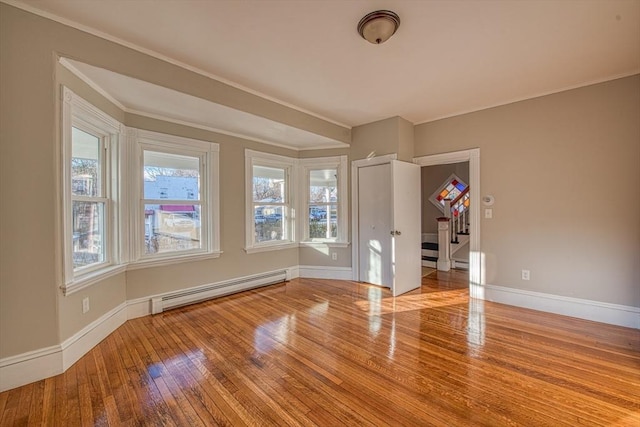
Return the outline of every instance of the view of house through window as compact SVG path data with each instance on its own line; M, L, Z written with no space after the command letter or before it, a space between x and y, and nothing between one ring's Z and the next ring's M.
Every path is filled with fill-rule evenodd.
M338 190L337 169L324 169L320 170L309 170L309 225L308 236L312 239L333 239L337 238L337 214Z
M286 169L283 168L253 165L253 184L252 188L253 206L253 215L255 230L255 242L279 241L288 239L286 223L288 212Z
M145 243L144 254L148 255L152 254L202 249L201 220L202 208L200 158L149 150L144 150L144 184L143 195L144 227Z
M106 227L105 216L106 212L105 181L104 177L105 169L104 165L105 157L101 138L76 127L72 127L71 172L72 228L72 246L73 268L76 269L106 262Z

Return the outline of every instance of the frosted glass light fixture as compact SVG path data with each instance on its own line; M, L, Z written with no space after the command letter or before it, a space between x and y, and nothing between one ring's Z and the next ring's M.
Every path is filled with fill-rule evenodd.
M365 15L358 24L357 29L359 34L366 40L373 44L379 44L383 43L391 37L397 30L400 24L400 17L395 13L388 10L378 10Z

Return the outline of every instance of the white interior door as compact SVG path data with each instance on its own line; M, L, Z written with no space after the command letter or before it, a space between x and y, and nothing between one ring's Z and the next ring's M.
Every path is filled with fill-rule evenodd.
M390 182L391 168L389 163L358 168L358 208L359 218L358 222L359 262L359 280L365 282L383 286L391 287L392 280L391 275L391 237L390 233L391 227L391 186Z
M392 211L393 236L392 243L392 257L391 264L393 281L392 292L394 296L408 292L421 286L421 182L420 165L393 160L391 161Z
M392 160L392 162L358 168L358 261L359 267L358 280L391 288L393 295L397 296L421 286L421 272L420 169L419 165Z

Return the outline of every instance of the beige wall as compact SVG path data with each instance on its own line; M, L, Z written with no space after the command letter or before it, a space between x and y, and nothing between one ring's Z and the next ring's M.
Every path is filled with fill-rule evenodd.
M352 128L351 156L350 160L357 160L365 158L397 153L398 149L399 139L398 125L399 117L394 117Z
M436 218L443 216L443 212L438 209L429 199L429 198L443 183L451 174L455 174L466 183L469 184L469 162L460 162L462 163L439 165L429 166L421 168L421 182L422 194L421 198L422 214L422 233L437 233L437 222Z
M54 241L56 226L55 212L54 173L55 160L54 125L55 88L52 83L53 65L52 51L47 45L46 37L28 33L28 29L41 20L32 15L21 13L16 17L13 9L0 3L0 135L0 358L57 344L59 337L56 297L58 265ZM26 41L33 41L26 52Z
M104 280L97 284L90 286L68 296L58 298L59 332L61 342L69 338L86 326L90 323L96 320L105 313L126 302L126 286L125 273L123 273ZM90 311L84 315L82 312L82 302L85 297L90 299Z
M414 159L414 124L400 117L399 116L397 121L398 143L398 149L397 147L398 160L410 162Z
M414 149L413 145L414 137L414 127L412 123L399 116L395 116L390 118L352 128L352 139L350 147L351 160L357 160L366 158L391 154L397 154L398 160L411 162L414 156Z
M493 220L482 219L481 244L486 266L486 283L558 295L640 307L640 201L638 197L640 184L640 75L621 79L416 126L415 156L421 156L479 147L481 151L481 193L494 195ZM531 270L531 281L521 281L521 269Z

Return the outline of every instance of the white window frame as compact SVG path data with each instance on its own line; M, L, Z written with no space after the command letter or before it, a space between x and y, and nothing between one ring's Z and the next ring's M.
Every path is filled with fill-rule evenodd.
M122 162L120 142L124 140L125 128L122 124L63 86L62 90L61 157L61 179L59 191L61 195L62 229L61 233L63 266L61 288L66 296L125 270L126 255L123 251L123 243L119 237L121 235L122 189L118 171ZM72 127L76 127L95 135L101 139L103 181L103 194L99 197L104 203L104 235L105 261L90 266L75 269L73 265L73 243L72 178L71 162L72 156Z
M245 221L246 225L245 238L245 252L251 253L292 248L297 247L296 211L297 167L297 159L284 156L245 149ZM285 169L285 196L284 211L289 214L283 215L283 219L287 240L260 242L255 242L254 204L253 197L253 166L264 166Z
M300 165L304 179L304 184L301 188L300 198L301 202L300 236L302 237L301 245L312 246L319 244L323 244L335 247L345 247L349 244L347 237L348 210L347 177L347 155L342 156L302 159L298 161ZM310 172L314 170L324 170L326 169L335 169L337 173L338 198L337 203L337 237L328 239L324 238L315 238L311 239L309 236L309 213L310 203L309 199L310 177Z
M219 144L207 141L198 140L139 129L129 128L128 137L135 151L133 156L132 169L133 193L136 200L132 199L131 206L132 261L129 266L130 270L153 266L174 264L180 262L216 258L221 255L220 246L219 171ZM144 150L196 157L200 159L200 182L201 230L202 248L193 250L153 254L145 254L144 227Z

